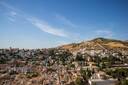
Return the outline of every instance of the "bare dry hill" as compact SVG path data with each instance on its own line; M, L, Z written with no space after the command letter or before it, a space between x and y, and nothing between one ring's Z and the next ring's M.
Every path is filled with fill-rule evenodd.
M91 49L95 50L99 50L100 49L101 50L106 49L110 50L108 49L116 50L114 49L119 50L123 50L121 49L126 50L128 51L128 42L124 41L111 39L101 38L96 38L92 40L79 43L74 43L66 45L60 46L60 48L67 49L71 51L72 52L77 51L81 49L93 50Z

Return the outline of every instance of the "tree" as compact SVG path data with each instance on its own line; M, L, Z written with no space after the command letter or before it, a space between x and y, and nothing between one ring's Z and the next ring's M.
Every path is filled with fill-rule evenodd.
M77 61L84 61L85 60L80 52L78 52L75 59Z
M110 71L106 72L107 74L112 76L114 78L118 79L119 82L121 82L121 81L126 79L127 76L128 78L128 69L126 68L118 68L114 70L108 70Z
M101 70L105 68L106 68L106 64L103 62L101 62L100 65L99 65Z
M81 69L80 74L81 72L81 74L84 79L89 79L90 78L92 74L91 70L88 69L86 70Z
M90 71L89 69L85 70L81 69L80 72L83 79L86 85L88 85L88 80L92 75L91 69Z
M36 77L40 74L36 72L28 72L25 74L27 78L31 78Z
M83 79L79 77L78 76L75 82L75 85L85 85L85 83Z
M1 56L0 59L0 64L5 64L7 60L5 57Z
M101 60L100 57L96 56L95 56L93 60L97 65L99 68Z
M122 81L121 84L122 85L128 85L128 79L127 81L126 79Z

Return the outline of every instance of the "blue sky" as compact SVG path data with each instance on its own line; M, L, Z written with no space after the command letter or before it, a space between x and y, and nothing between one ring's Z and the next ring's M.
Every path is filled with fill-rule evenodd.
M115 39L128 40L128 0L1 0L0 3L0 48L7 48L11 46L11 47L20 48L42 48L53 47L64 44L75 42L79 42L85 40L89 40L98 37L114 38Z

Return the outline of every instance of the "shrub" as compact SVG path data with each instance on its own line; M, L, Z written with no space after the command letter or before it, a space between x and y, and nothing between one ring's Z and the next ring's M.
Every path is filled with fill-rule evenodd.
M28 72L25 74L27 78L37 77L39 74L36 72Z

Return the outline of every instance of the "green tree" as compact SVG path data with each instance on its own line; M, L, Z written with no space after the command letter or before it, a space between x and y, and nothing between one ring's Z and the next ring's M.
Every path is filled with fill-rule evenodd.
M77 61L84 61L85 60L80 52L78 52L75 59Z
M92 75L92 71L88 69L85 70L81 69L80 72L83 79L86 85L88 85L88 80Z
M83 79L79 77L78 76L75 82L75 85L85 85L85 83Z
M126 68L118 68L114 70L110 70L106 72L107 74L112 76L114 78L118 79L119 83L120 82L125 79L126 79L127 76L128 78L128 69Z
M124 79L126 80L121 81L121 85L128 85L128 80Z

